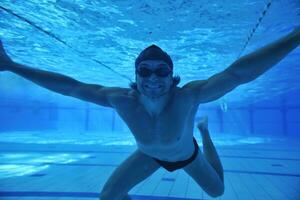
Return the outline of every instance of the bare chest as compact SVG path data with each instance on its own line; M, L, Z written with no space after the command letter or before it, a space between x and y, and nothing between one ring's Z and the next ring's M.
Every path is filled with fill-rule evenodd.
M151 115L151 110L146 108L142 105L138 103L134 103L130 106L117 108L117 111L121 117L125 122L139 143L146 146L150 146L154 145L159 146L169 146L178 142L185 133L192 131L194 117L196 109L188 98L181 97L173 100L164 107L159 114L153 113Z

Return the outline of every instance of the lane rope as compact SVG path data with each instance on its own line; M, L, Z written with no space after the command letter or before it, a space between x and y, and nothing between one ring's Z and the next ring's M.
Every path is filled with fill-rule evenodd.
M128 80L132 83L132 79L127 76L122 74L108 66L100 61L90 57L84 53L74 48L66 42L54 34L49 31L45 30L29 20L25 18L2 6L0 6L0 10L1 9L14 16L40 31L59 42L71 49L80 55L93 61L96 63L101 65L115 73L124 78ZM242 47L242 48L238 54L237 59L239 59L249 43L257 29L261 23L272 3L272 0L269 0L261 14L255 26L251 29L250 33L247 37L246 41Z
M251 30L250 34L247 36L247 40L246 41L242 47L242 48L238 54L236 60L239 59L249 43L252 38L254 33L261 23L266 14L270 7L272 3L272 0L269 0L261 14L255 25ZM227 102L225 98L221 98L219 102L220 103L220 107L223 112L227 112L228 108Z
M247 38L247 39L239 53L237 57L238 60L241 56L243 52L246 48L250 40L252 39L253 35L261 23L266 14L270 7L272 3L272 0L269 0L261 14L255 26L251 29L250 33Z
M80 55L97 63L101 65L115 73L131 82L133 81L127 76L122 74L108 66L100 61L97 60L74 48L66 42L54 34L49 31L45 30L31 21L25 18L2 6L0 6L0 8L11 15L12 15L24 22L25 22L31 26L42 32L55 40L71 49Z

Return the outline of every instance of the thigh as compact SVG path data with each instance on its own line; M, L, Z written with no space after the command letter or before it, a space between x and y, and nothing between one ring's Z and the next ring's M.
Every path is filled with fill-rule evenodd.
M217 194L224 190L224 186L223 183L217 173L207 160L205 158L199 148L199 152L195 160L183 168L186 173L190 175L201 188L206 192L211 195Z
M107 193L123 195L127 193L132 188L139 183L144 180L152 174L158 169L159 169L160 165L153 160L153 158L143 153L139 150L137 150L132 154L116 168L105 184L102 191Z

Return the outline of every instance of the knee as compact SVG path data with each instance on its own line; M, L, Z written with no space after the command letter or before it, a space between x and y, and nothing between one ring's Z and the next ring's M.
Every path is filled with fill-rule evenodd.
M101 191L99 198L99 200L115 200L116 198L113 193L104 191Z
M223 195L225 190L224 184L221 185L221 186L215 189L213 193L210 193L210 196L215 197L213 198L219 197Z
M123 200L125 198L126 200L125 196L127 195L123 195L116 192L103 191L100 193L99 200L118 200L122 199Z
M104 200L109 198L107 197L101 192L99 196L99 199L97 200Z

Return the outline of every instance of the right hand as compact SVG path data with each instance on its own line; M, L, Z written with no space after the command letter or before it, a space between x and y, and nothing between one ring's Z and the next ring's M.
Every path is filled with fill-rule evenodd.
M7 55L3 47L2 42L0 39L0 71L4 71L9 69L9 68L13 62L11 58Z

